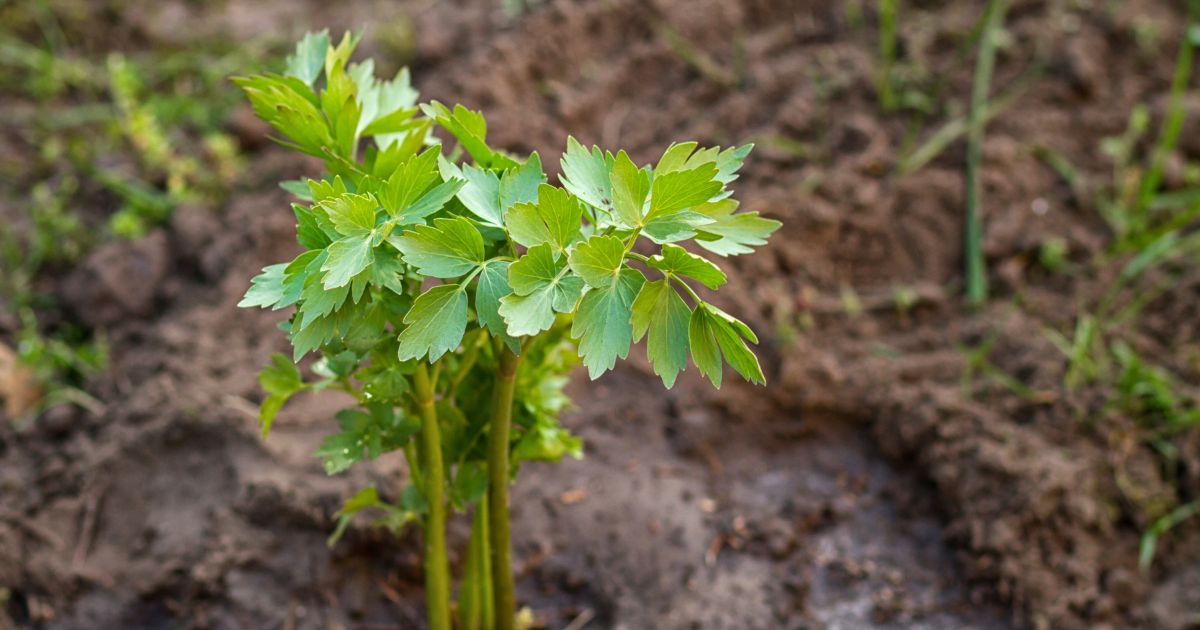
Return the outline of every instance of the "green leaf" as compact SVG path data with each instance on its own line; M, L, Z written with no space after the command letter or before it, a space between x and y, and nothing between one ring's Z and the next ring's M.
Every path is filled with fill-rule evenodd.
M647 354L655 373L660 376L667 388L673 387L678 373L685 369L688 355L688 329L691 310L670 284L669 280L662 280L645 283L632 304L632 323L634 340L638 341L648 333Z
M665 244L690 239L696 236L696 230L712 222L708 217L690 210L681 210L647 219L641 233L656 243Z
M479 165L485 167L508 168L516 165L515 161L492 149L486 144L487 124L482 114L468 109L460 104L452 111L438 101L434 101L420 106L423 112L452 134Z
M373 507L380 507L382 503L379 498L376 490L372 485L364 488L351 497L345 500L342 506L335 514L337 521L336 527L327 540L327 546L332 548L342 536L355 515L364 510Z
M364 381L363 392L372 398L386 404L399 405L403 397L410 389L405 368L393 361L389 361L385 366L373 365L359 375Z
M327 257L320 270L326 273L323 280L323 285L326 290L333 289L347 285L355 276L368 267L374 262L374 254L371 239L371 233L344 237L330 244L327 250Z
M555 260L552 247L548 242L529 249L525 255L509 267L508 285L512 287L512 294L502 298L499 313L507 324L507 332L514 337L531 336L548 329L554 324L555 312L565 313L572 311L582 292L583 282L578 276L570 274L564 259Z
M514 242L529 248L548 242L554 249L556 257L565 250L579 235L582 218L582 209L576 199L564 190L547 184L541 184L536 195L537 203L519 203L514 205L505 216L506 226Z
M313 373L324 378L334 379L351 376L358 367L360 360L358 354L352 351L347 350L334 354L326 354L311 367Z
M351 497L345 500L342 506L336 514L341 516L354 514L368 508L379 506L382 503L374 486L367 486Z
M394 334L387 328L389 321L389 306L387 298L378 298L363 302L363 308L355 308L353 313L347 315L339 325L339 332L342 344L356 355L368 353L381 344L389 344L394 338ZM357 358L354 370L358 369ZM346 356L344 353L336 356ZM366 381L364 377L359 378Z
M405 225L419 222L428 216L437 212L443 208L447 202L454 198L466 183L463 179L452 179L436 186L407 207L401 210L397 219L397 225Z
M646 216L648 220L700 205L708 201L722 191L722 183L715 179L718 172L716 165L711 162L685 171L674 171L656 176L652 184L650 206Z
M551 285L557 281L558 277L564 274L566 266L563 260L555 260L552 247L548 244L542 244L529 249L526 254L511 265L509 271L509 283L516 295L524 296Z
M332 341L338 330L337 317L317 316L308 326L302 327L295 325L295 318L287 329L293 348L293 360L298 362L309 352L313 351Z
M513 450L512 456L513 462L530 461L560 461L564 455L576 459L581 459L583 454L583 441L578 437L573 435L558 423L549 418L539 417L536 423L525 431Z
M416 268L422 275L440 278L453 278L469 273L484 262L484 245L482 237L477 228L468 220L459 217L435 219L433 226L419 225L397 237L393 237L389 240L403 255L403 260Z
M328 29L320 32L310 32L305 35L296 46L294 53L287 58L285 75L297 78L311 87L319 77L324 67L325 57L330 44Z
M393 536L398 536L406 525L419 519L420 515L427 511L427 505L414 485L406 485L401 493L400 505L392 505L381 500L373 486L368 486L344 502L342 508L335 513L337 524L334 531L327 540L327 545L332 548L343 535L349 524L358 514L371 509L381 511L383 515L371 522L371 526L387 528Z
M316 212L299 204L292 204L293 212L297 220L297 239L300 245L308 249L324 249L334 240L322 228Z
M327 52L325 60L325 70L327 77L335 74L335 70L339 71L343 69L349 58L361 39L361 33L353 34L348 31L345 31L341 40L335 47Z
M394 134L384 134L375 136L375 147L368 146L365 152L363 165L368 172L380 179L386 181L407 161L417 154L424 146L430 130L434 123L430 119L417 119L417 126L402 133ZM400 73L406 74L406 69Z
M515 203L537 203L539 187L545 182L545 178L538 153L534 152L524 163L517 167L505 171L500 179L499 192L501 215L505 214Z
M320 95L320 104L329 128L335 141L333 145L324 148L329 155L348 160L352 160L362 117L362 109L357 97L358 88L354 80L345 70L345 63L357 42L357 38L350 38L348 32L340 44L328 53L325 62L325 85Z
M576 245L569 254L569 263L572 270L577 274L590 286L597 288L605 288L613 284L622 266L626 249L621 239L611 236L594 236L583 242Z
M334 144L326 118L319 109L320 104L311 88L298 78L273 75L261 75L250 77L236 77L231 80L244 90L257 116L288 138L290 142L280 143L307 154L323 158L325 148Z
M511 294L502 298L498 312L506 323L506 333L513 337L532 336L548 329L552 326L555 320L555 316L552 306L555 293L551 290L544 290L535 292L525 296Z
M466 329L468 300L463 287L451 284L433 287L418 297L404 319L404 323L408 325L400 335L398 341L398 358L402 361L427 357L431 363L447 352L454 350L460 343Z
M326 438L314 454L323 460L326 473L330 475L341 473L363 458L374 459L381 455L404 447L411 437L419 432L420 424L415 419L407 418L388 405L371 403L365 411L361 409L344 409L335 415L341 431Z
M298 368L283 354L275 353L270 357L270 365L259 373L259 380L264 390L271 395L289 396L303 389L304 385Z
M738 336L747 340L754 344L758 344L758 339L754 332L744 323L721 309L711 304L706 303L702 304L707 312L718 320L732 332L736 332Z
M713 263L676 245L667 244L663 246L661 254L652 257L646 264L650 267L677 275L691 278L700 282L709 288L714 290L726 283L727 278L724 272Z
M486 462L481 460L465 462L458 467L449 488L449 499L459 510L480 500L488 488L488 481Z
M326 200L343 195L349 192L344 182L340 176L335 176L330 179L324 179L320 180L308 179L307 183L312 200L319 203Z
M745 324L710 304L702 304L693 312L689 326L689 337L693 360L701 374L708 377L718 389L722 382L721 356L741 376L752 383L765 384L765 379L756 356L746 345L745 340L757 344L757 338Z
M440 154L436 148L432 148L408 160L393 173L379 194L380 203L394 219L396 225L404 225L420 223L428 216L438 211L459 192L465 182L457 177L433 186L441 180L438 169L438 158Z
M699 234L695 240L698 245L720 256L733 256L752 252L754 247L764 245L768 237L781 226L780 222L759 217L758 212L735 213L739 203L731 198L695 207L695 211L707 217L711 222L701 226L696 230Z
M357 133L361 137L366 137L395 134L400 134L421 125L421 121L413 117L417 112L416 108L396 109L395 111L372 118L365 115L360 117Z
M495 260L486 261L480 274L476 289L475 306L477 317L480 323L490 331L493 336L506 336L506 324L499 312L501 300L512 292L508 279L510 265L509 261Z
M726 185L737 179L737 172L744 160L753 148L752 144L729 148L722 151L719 147L704 148L696 152L697 142L686 142L671 145L664 153L655 169L657 176L670 172L692 169L708 163L714 164L717 169L716 180ZM732 191L726 190L712 198L715 200L728 197Z
M620 151L617 155L611 171L612 199L614 212L619 224L628 228L635 228L641 226L644 212L646 199L651 187L651 174L649 169L639 169L624 151Z
M253 278L251 286L237 306L242 308L255 307L272 307L284 299L285 293L284 281L285 273L288 263L281 263L263 268L262 273Z
M462 166L462 174L466 181L458 193L458 198L469 211L476 216L486 225L503 229L503 216L500 197L500 178L494 172L467 164Z
M392 248L375 248L375 260L371 267L370 281L372 285L381 288L385 288L397 294L404 294L405 290L403 279L406 270L405 266L401 261L400 253Z
M308 387L302 380L299 370L285 355L276 353L271 356L270 365L259 372L258 378L263 389L268 395L261 405L259 418L263 436L267 436L277 414L290 397Z
M301 298L304 288L308 284L310 274L319 271L319 264L313 266L313 262L319 259L323 262L323 256L328 255L322 250L312 250L302 253L287 265L283 281L284 297L274 305L274 311L297 303Z
M504 218L509 208L518 203L536 202L539 187L544 179L538 154L534 153L524 164L497 175L494 171L478 168L471 165L463 165L461 171L466 183L459 192L458 197L467 209L475 215L486 225L504 229Z
M689 343L693 361L701 375L708 378L716 388L720 389L723 378L723 370L720 349L715 333L715 326L702 308L697 308L693 312L689 322Z
M328 249L317 256L306 271L308 276L301 294L301 302L298 310L299 320L299 329L307 328L316 319L330 314L343 305L350 293L350 285L344 285L327 289L321 281L317 279L317 274L314 267L318 270L323 267L328 255Z
M326 211L336 230L346 236L360 236L373 231L376 224L376 211L379 203L370 195L347 193L318 203Z
M414 117L418 110L415 106L419 93L412 87L408 68L402 68L391 81L379 81L374 75L374 62L369 59L361 63L351 65L348 71L357 87L357 98L362 110L358 131L360 137L376 136L376 147L390 147L407 138L410 130L425 128L417 132L423 137L432 121Z
M572 137L568 137L568 144L566 152L561 159L562 174L560 180L564 187L573 194L590 205L608 212L612 212L612 184L609 176L614 160L611 155L606 155L596 146L590 152Z
M571 335L580 341L579 351L590 377L594 379L613 367L617 358L626 358L632 340L631 307L634 299L644 282L642 274L634 269L626 268L620 271L613 282L602 288L596 288L587 292L580 302L574 318Z
M754 144L747 144L739 147L732 147L725 150L720 153L716 160L718 170L717 179L726 185L736 180L738 177L737 171L741 168L745 159L754 148ZM721 196L728 196L731 192L727 191Z
M421 491L414 485L408 485L401 491L399 507L414 514L424 514L428 512L429 505L425 500ZM394 529L392 533L396 533Z
M708 163L717 163L721 152L719 147L710 147L697 150L698 143L690 141L681 143L672 143L663 154L655 168L656 175L671 172L690 170Z
M438 148L434 147L408 159L393 172L377 195L380 203L390 216L395 217L414 202L431 187L440 180L437 161L439 154Z
M659 161L656 165L654 171L656 175L660 175L675 171L686 169L688 160L698 146L698 142L690 141L681 143L672 143L664 152Z
M309 202L313 201L308 183L301 179L295 180L287 180L279 183L280 188L293 195L302 201Z
M323 466L327 475L333 475L349 469L355 463L362 460L364 449L363 436L357 431L343 431L326 437L313 455L322 460Z

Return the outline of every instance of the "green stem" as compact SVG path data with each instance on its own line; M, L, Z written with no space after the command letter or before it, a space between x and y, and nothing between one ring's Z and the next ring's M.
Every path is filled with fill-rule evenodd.
M491 575L488 534L488 500L485 495L476 504L468 546L468 552L464 575L460 587L459 604L460 626L463 630L492 630L493 619Z
M703 304L703 301L693 288L687 284L682 278L671 272L659 270L664 279L675 283L684 290L693 299L697 306ZM628 252L627 256L644 264L649 264L649 258L635 252Z
M972 98L968 121L968 141L966 163L965 249L967 296L971 303L977 305L986 301L988 292L986 266L982 249L982 224L980 216L980 200L981 194L980 167L984 134L984 117L995 59L996 35L1003 23L1005 8L1005 0L988 0L972 90Z
M424 466L424 494L429 507L424 529L425 547L425 577L428 614L428 623L430 630L451 630L449 577L445 535L446 525L446 503L444 497L444 473L440 432L434 398L434 385L431 381L428 367L423 363L418 363L414 377L416 400L422 421L422 462Z
M632 248L636 243L642 231L642 227L638 226L633 232L626 243L625 249L625 253L628 254L632 252Z
M704 302L699 295L683 279L672 273L664 273L666 278L674 282L685 290L698 306Z
M516 614L514 579L511 566L511 548L509 518L509 438L515 383L519 358L501 343L499 351L499 363L492 403L492 416L489 434L488 464L489 486L488 500L490 548L495 619L494 627L498 630L512 630Z

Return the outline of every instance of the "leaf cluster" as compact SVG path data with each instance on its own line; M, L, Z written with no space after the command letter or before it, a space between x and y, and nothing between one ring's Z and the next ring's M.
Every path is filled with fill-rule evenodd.
M435 102L421 104L405 70L389 81L375 79L371 63L349 63L357 38L347 34L336 46L325 32L301 40L285 71L236 79L281 144L324 161L327 173L322 179L286 182L283 187L298 198L293 206L302 253L290 261L268 266L256 277L239 306L295 310L283 327L294 347L293 357L276 356L260 377L268 396L261 411L264 433L287 398L307 389L337 388L358 398L359 406L338 415L340 429L317 451L330 474L344 470L359 459L398 449L419 463L421 456L410 439L418 430L411 377L419 364L431 365L452 502L461 507L483 493L487 405L501 350L521 355L514 407L513 460L552 460L581 454L581 443L558 423L558 414L570 404L564 390L569 372L580 361L595 379L628 355L632 344L644 338L651 366L669 388L690 361L718 387L726 364L747 380L763 384L764 375L749 345L758 341L748 326L703 298L698 291L719 289L728 279L712 258L744 254L763 244L779 223L739 210L729 187L752 147L702 148L693 142L671 144L653 165L637 165L624 150L615 154L568 139L557 186L548 181L540 155L514 156L487 144L488 125L480 113ZM317 351L319 380L305 383L294 363ZM460 147L448 155L432 131L436 125ZM707 257L683 247L689 241Z

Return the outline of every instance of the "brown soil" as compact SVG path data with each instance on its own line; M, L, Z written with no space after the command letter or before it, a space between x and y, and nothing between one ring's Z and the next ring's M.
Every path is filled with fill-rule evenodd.
M423 96L485 109L496 145L557 156L567 132L649 161L671 139L760 143L737 187L744 206L785 222L760 255L734 260L724 301L760 332L768 389L733 383L714 393L691 371L664 394L640 356L594 384L579 378L568 424L587 440L584 461L526 467L516 488L514 519L520 597L545 627L638 628L980 627L1188 627L1200 612L1200 530L1194 521L1171 533L1150 576L1137 571L1138 512L1114 480L1121 473L1161 487L1154 457L1096 404L1092 393L1030 401L997 387L963 388L964 348L995 337L992 363L1036 391L1057 391L1066 362L1040 331L1072 325L1074 313L1104 291L1104 274L1052 275L1031 263L1045 237L1065 238L1071 261L1086 261L1108 242L1102 220L1031 149L1049 145L1098 179L1108 170L1098 139L1120 133L1137 101L1160 112L1184 12L1168 0L1078 11L1074 2L1013 1L996 83L1000 91L1043 68L1026 93L990 126L986 147L987 248L996 298L977 313L959 303L962 147L956 143L913 176L891 177L900 150L911 143L910 117L880 113L873 88L875 29L853 26L839 2L691 0L548 2L511 21L489 0L462 7L416 1L406 8L364 1L336 13L319 3L155 3L113 30L133 41L177 45L213 32L248 39L297 23L343 27L371 21L365 54L393 54L378 36L410 14L415 40L411 65ZM313 168L261 143L262 128L235 118L252 164L225 208L181 207L167 226L136 242L105 246L77 269L50 279L69 317L108 334L113 352L110 371L91 384L104 413L59 408L21 432L0 425L0 585L10 589L0 626L64 628L244 628L421 627L422 606L418 541L355 526L332 551L323 544L341 500L371 480L384 488L403 471L393 457L328 478L311 455L342 401L323 393L290 404L265 443L255 431L256 369L286 345L275 314L234 307L255 271L293 253L293 221L277 182ZM972 70L963 42L978 16L977 3L919 2L902 18L903 58L920 60L935 98L964 102ZM1153 304L1142 349L1157 361L1183 369L1181 349L1199 344L1200 291L1193 279ZM1180 496L1200 496L1200 439L1182 439ZM1164 34L1156 57L1134 54L1132 24L1152 24ZM664 28L682 35L717 69L704 71L670 47ZM1200 160L1200 106L1193 99L1182 154ZM849 287L860 297L862 315L846 315L839 295ZM914 308L900 312L891 296L899 286L915 290Z

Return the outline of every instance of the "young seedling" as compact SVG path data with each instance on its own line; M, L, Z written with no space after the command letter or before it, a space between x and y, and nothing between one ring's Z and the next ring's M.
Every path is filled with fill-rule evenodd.
M670 388L690 357L700 374L720 386L725 362L746 380L763 384L763 373L748 344L757 340L748 326L702 298L700 289L717 290L728 278L714 262L679 245L687 241L719 257L748 254L780 226L778 222L740 211L728 188L751 147L701 149L694 142L671 144L654 166L639 166L622 150L615 154L568 139L558 186L547 183L540 155L514 156L487 145L487 123L478 112L433 102L420 105L405 70L388 82L374 78L372 62L348 63L358 38L347 35L335 46L324 32L304 37L283 72L235 79L283 145L324 161L323 179L283 184L301 202L293 205L302 253L290 261L268 266L255 279L240 306L295 310L283 327L293 344L293 357L277 355L260 377L267 395L260 415L264 435L287 399L303 390L337 389L351 394L358 404L337 414L340 431L328 437L317 452L329 474L392 451L402 451L408 462L408 484L391 503L368 487L343 505L334 541L358 513L375 512L380 525L397 530L414 521L423 526L429 626L441 630L455 623L464 628L512 628L516 611L510 557L508 488L523 462L580 457L583 444L559 423L558 414L571 403L563 391L573 367L581 361L593 379L608 371L643 337L652 368ZM449 510L475 513L457 604L453 610L444 531ZM450 134L461 148L446 154L431 130L435 124ZM314 380L304 380L297 364L308 353L318 354Z
M876 76L876 87L880 105L886 113L892 111L898 106L893 84L893 70L895 63L897 49L896 42L896 26L897 0L879 0L878 8L879 30L879 65Z
M985 124L985 116L995 57L997 36L1003 24L1006 5L1005 0L989 0L980 37L979 52L973 81L971 102L967 126L968 141L965 174L965 231L964 238L966 289L967 297L971 304L978 305L986 301L988 290L986 263L982 247L983 233L981 214L981 166Z

